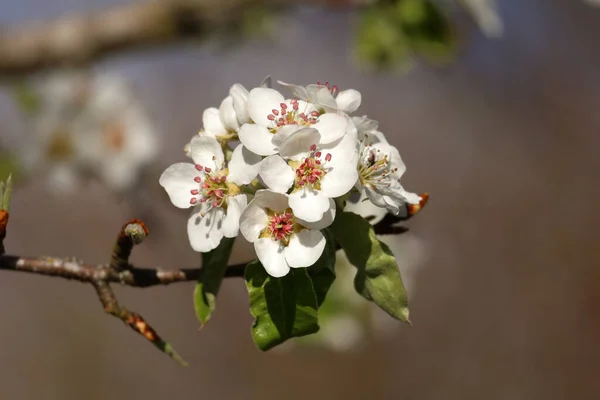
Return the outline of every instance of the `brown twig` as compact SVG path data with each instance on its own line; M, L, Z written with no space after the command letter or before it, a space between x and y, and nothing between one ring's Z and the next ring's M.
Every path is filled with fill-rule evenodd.
M90 265L72 258L68 259L48 257L32 258L0 254L0 270L8 270L61 278L92 284L106 312L120 319L127 325L150 341L154 345L180 363L186 365L168 342L164 341L142 316L121 306L110 286L111 283L141 288L183 282L194 282L199 280L204 272L203 268L194 268L169 270L158 268L139 268L130 264L129 259L133 246L142 242L149 233L143 222L138 220L131 220L122 227L113 250L110 264ZM387 215L380 221L374 225L375 233L380 234L394 234L406 232L407 228L397 226L397 223L409 219L422 209L430 196L422 194L422 202L418 205L408 206L403 214L398 216ZM225 272L225 277L243 277L246 263L229 265ZM2 228L2 214L0 209L0 228ZM0 239L3 238L2 234L5 230L0 232Z
M298 3L285 0L153 0L127 5L116 6L105 10L88 13L77 13L66 15L56 20L42 23L32 23L0 32L0 76L5 77L24 74L45 68L80 65L119 51L144 48L178 42L190 39L196 40L210 37L210 33L225 27L239 26L245 12L253 7L274 6L289 6ZM342 5L350 6L368 2L366 0L301 0L305 3L338 7Z

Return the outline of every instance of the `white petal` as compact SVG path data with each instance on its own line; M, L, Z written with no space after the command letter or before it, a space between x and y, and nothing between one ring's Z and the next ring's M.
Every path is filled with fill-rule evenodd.
M242 144L251 151L259 155L264 156L275 154L277 150L274 144L272 143L273 135L266 127L256 124L244 124L240 129L238 133L239 138Z
M259 86L265 88L271 88L272 86L272 80L270 75L269 75L264 78Z
M283 142L289 137L293 134L301 130L306 128L300 125L285 125L278 129L277 132L273 135L272 142L276 147L280 147Z
M330 198L335 198L344 195L353 188L358 179L358 173L356 167L339 168L339 167L327 173L321 180L321 192L326 196Z
M247 204L247 196L244 194L240 194L240 195L229 197L227 202L228 206L227 209L226 214L223 220L223 234L225 237L232 238L237 236L239 231L240 219L241 215L245 208Z
M329 203L330 207L323 215L322 219L318 221L314 222L308 222L296 217L296 222L304 226L309 229L314 230L321 230L330 226L333 222L335 217L336 211L336 207L334 199L329 199Z
M291 90L292 92L293 97L306 101L310 100L309 99L309 95L307 89L303 86L288 83L280 81L276 81L281 85L284 86Z
M259 174L265 185L270 189L276 192L282 193L286 193L293 184L295 177L294 171L280 155L271 155L263 160L259 169Z
M322 108L329 113L337 111L337 105L335 99L328 88L322 85L311 84L306 87L307 91L308 91L309 101L317 106L317 107Z
M332 154L331 160L325 165L328 167L350 168L352 164L356 168L358 161L357 141L352 137L347 135L341 138L340 140L329 145L322 145L318 147L324 155L328 153Z
M317 130L312 128L304 128L291 135L280 145L279 152L282 157L298 161L310 153L310 147L319 143L321 136Z
M263 189L257 191L253 200L256 204L263 208L269 208L275 212L280 213L284 211L290 207L288 203L288 195L275 192L270 190Z
M374 191L370 186L365 186L365 192L370 201L375 205L379 207L384 208L392 212L393 214L398 215L400 211L399 207L388 197L387 202L384 196Z
M353 118L352 116L352 121L358 130L358 132L363 134L372 131L376 130L378 127L378 122L375 120L370 119L365 116L354 116Z
M242 124L251 122L247 107L247 102L249 93L242 84L234 84L230 89L229 93L233 100L233 104L236 115L239 123Z
M201 173L197 170L193 164L187 163L178 163L170 166L163 172L159 179L159 183L166 191L173 205L179 208L188 208L191 206L190 201L192 197L197 197L191 195L190 190L199 189L199 184L193 180L197 176L201 176Z
M374 217L374 219L370 221L372 225L378 222L387 214L387 210L385 208L379 207L372 203L366 195L365 193L362 193L360 199L355 203L348 201L345 206L344 211L352 212L361 216L365 218L368 217Z
M292 209L295 216L308 222L316 222L322 219L324 213L330 208L329 198L318 191L306 188L294 192L289 195L289 204Z
M254 200L249 203L240 216L240 230L245 239L251 243L255 241L259 238L261 232L267 227L268 221L268 216L266 211Z
M319 258L323 252L326 243L326 239L320 231L304 229L295 234L291 235L289 243L284 252L286 260L290 267L295 268L312 266Z
M213 208L203 216L201 214L201 207L195 207L193 212L189 219L187 228L190 244L193 249L198 252L207 252L216 248L223 237L223 232L222 227L223 223L224 211L222 208Z
M406 191L398 181L392 181L392 183L388 185L384 185L376 186L375 190L382 195L391 197L396 204L400 205L404 203L417 204L420 202L421 198L416 194Z
M204 130L212 136L218 136L223 135L227 133L227 131L221 120L219 111L216 107L212 107L204 110L202 119Z
M224 155L220 144L214 138L207 136L197 136L192 139L190 149L191 156L194 162L204 167L208 167L214 170L220 170L224 160Z
M251 119L257 124L268 127L275 125L267 117L271 114L273 109L280 110L280 104L284 101L284 97L276 90L268 88L255 88L250 91L248 99L248 109Z
M336 100L338 110L342 111L346 113L351 113L355 111L360 107L361 101L361 93L356 90L352 89L347 89L349 90L344 90L338 93Z
M347 126L349 122L343 115L329 113L331 114L324 114L319 117L316 123L311 126L318 130L321 135L321 143L326 144L331 143L341 138L346 132Z
M284 252L285 246L278 241L276 241L270 238L260 238L254 242L254 247L258 258L267 272L272 276L278 278L287 275L289 272L290 268L285 259Z
M240 125L238 121L234 106L233 99L231 96L227 96L222 102L219 109L219 113L221 120L222 124L227 131L234 132L238 132Z
M228 165L229 171L227 178L227 180L239 185L243 185L248 184L257 177L262 157L250 151L241 144L240 144L233 150L232 157Z

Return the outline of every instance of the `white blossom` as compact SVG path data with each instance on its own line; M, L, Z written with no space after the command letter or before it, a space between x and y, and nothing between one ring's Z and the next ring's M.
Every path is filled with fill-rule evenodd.
M247 204L247 195L241 193L239 185L248 180L249 172L253 167L256 175L256 167L247 164L243 155L235 154L243 151L242 146L237 147L228 166L226 166L223 151L216 139L208 136L197 136L192 139L190 149L191 157L194 163L180 163L174 164L167 168L160 177L159 182L166 190L172 203L179 208L185 208L194 207L188 222L188 235L192 248L199 252L207 252L217 247L223 237L231 238L237 236L239 229L239 218Z
M362 99L361 93L357 90L351 89L340 91L336 85L329 86L329 82L312 84L305 87L303 86L278 81L278 83L290 89L295 97L302 100L313 104L314 106L327 112L341 112L349 114L355 111L360 107Z
M308 267L314 264L322 254L327 240L320 231L331 224L335 216L335 206L333 201L329 200L329 208L319 221L311 222L305 221L294 214L290 207L288 195L267 190L259 190L242 214L240 221L240 230L245 239L253 243L258 258L268 273L274 277L283 277L293 268Z
M87 99L81 113L74 119L73 126L75 143L81 162L108 186L115 191L123 191L135 184L142 169L151 163L158 156L158 134L144 108L126 81L118 75L108 74L101 74L94 77L89 83Z
M295 215L307 221L313 222L320 220L329 207L330 200L344 195L350 191L356 183L358 179L356 142L352 136L348 135L343 136L339 141L329 145L319 145L319 133L314 129L306 128L291 136L280 150L280 154L267 157L262 162L259 169L259 174L266 186L275 192L286 193L291 189L289 197L289 204Z
M296 99L287 100L277 90L268 88L254 88L249 92L247 104L249 115L253 122L242 125L238 133L240 141L250 150L258 155L265 156L276 154L293 134L307 127L315 129L320 135L321 144L329 144L338 140L348 132L355 129L349 117L335 113L322 113L312 104Z

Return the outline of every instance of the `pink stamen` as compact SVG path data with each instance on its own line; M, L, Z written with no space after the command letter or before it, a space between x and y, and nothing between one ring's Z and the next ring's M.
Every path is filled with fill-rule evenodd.
M196 204L198 199L195 197L194 197L190 199L190 204Z

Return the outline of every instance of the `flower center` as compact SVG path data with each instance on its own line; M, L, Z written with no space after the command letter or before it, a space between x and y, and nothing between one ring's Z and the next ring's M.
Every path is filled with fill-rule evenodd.
M200 198L200 203L208 203L208 211L213 208L220 207L226 209L227 205L226 201L228 196L230 193L230 186L227 181L227 174L226 170L214 171L210 168L196 164L195 167L198 171L204 171L204 179L200 176L194 177L194 181L199 184L199 189L191 189L190 193L192 196L190 200L190 204L196 204Z
M271 133L276 133L280 127L288 125L298 125L309 126L312 124L316 123L320 113L315 110L307 114L299 111L299 104L297 99L290 100L291 110L286 103L280 103L280 110L273 109L271 114L266 117L276 125L270 129Z
M301 163L296 169L296 176L295 181L296 190L306 187L310 187L316 190L320 190L320 181L327 173L325 169L325 164L332 160L332 156L329 152L322 160L322 155L321 151L317 151L315 143L310 148L311 152L308 157L304 158Z
M359 177L361 184L365 185L368 184L374 185L381 184L390 184L385 180L389 179L389 175L397 171L397 168L390 169L390 162L387 154L382 153L380 149L374 149L372 143L364 143L364 140L360 140L360 162L358 168Z
M282 213L277 213L267 208L267 212L269 216L269 220L267 226L262 232L261 237L271 237L274 241L279 241L286 246L289 244L289 240L291 235L297 226L295 222L292 210L288 208Z

